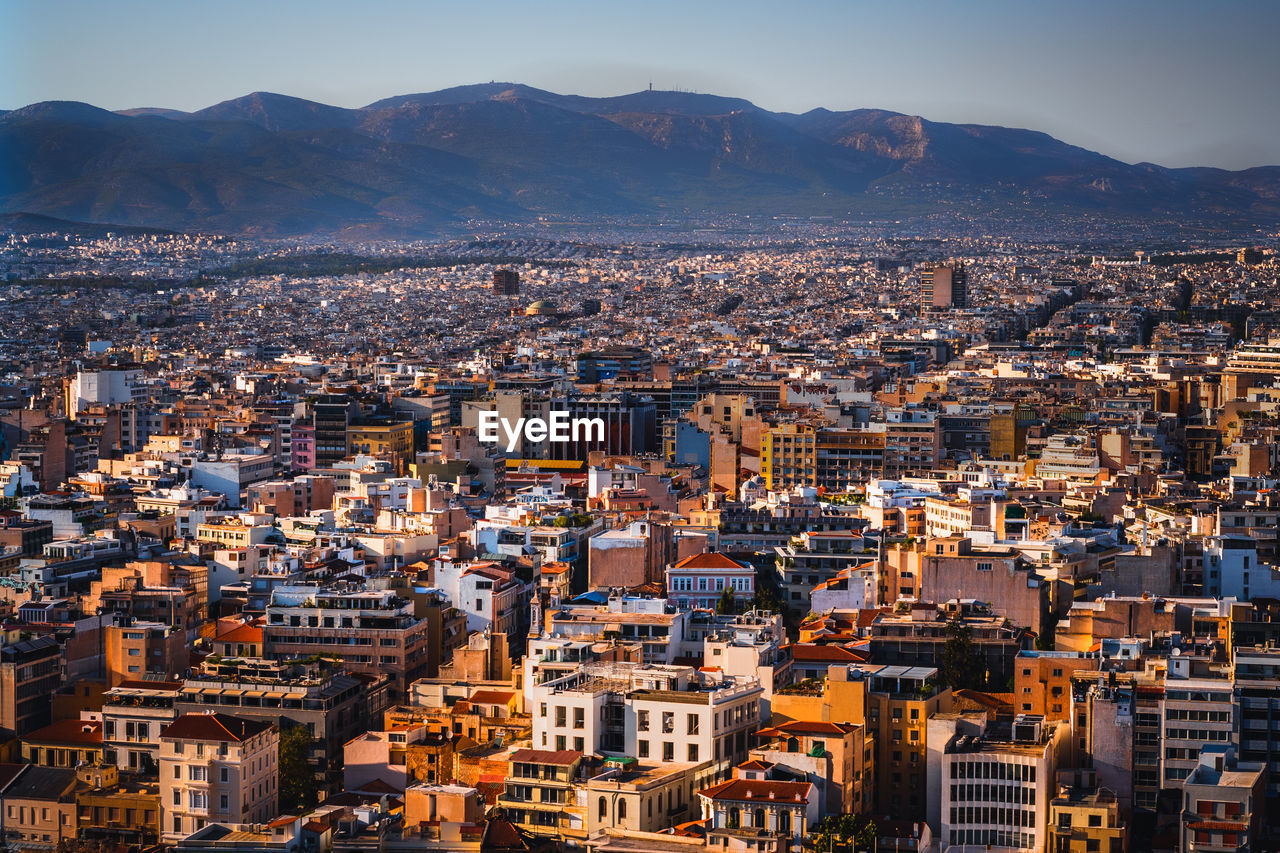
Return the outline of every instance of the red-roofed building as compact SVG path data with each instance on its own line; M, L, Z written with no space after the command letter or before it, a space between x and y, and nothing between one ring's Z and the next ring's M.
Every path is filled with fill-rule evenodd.
M725 590L730 591L739 607L747 606L755 594L755 569L751 566L734 560L721 553L710 552L693 555L667 567L666 572L667 598L682 609L715 608Z
M177 841L208 823L263 823L276 817L279 736L275 725L266 721L214 713L188 713L180 716L161 732L159 752L162 824L165 841Z
M807 643L795 643L787 647L793 661L792 665L794 676L799 679L811 679L820 680L826 677L830 666L862 663L866 661L866 656L839 645L822 645Z
M758 769L754 763L737 767L734 778L698 792L707 826L707 847L731 851L765 851L769 853L783 853L799 847L823 813L819 795L814 784L808 781L782 781L769 778L770 769Z
M258 658L263 656L263 630L260 622L253 622L238 625L214 637L213 642L214 652L225 657L249 657Z
M754 760L748 764L772 767L781 766L796 774L801 774L816 786L825 813L838 814L854 813L861 814L870 813L872 805L872 779L874 775L874 738L865 727L856 723L800 720L792 720L758 731L757 736L763 742L750 753Z
M74 768L81 763L95 764L101 762L103 755L103 727L101 722L90 720L71 719L58 721L30 733L22 738L22 755L24 760L32 764L49 767Z
M544 750L523 748L510 753L505 790L498 796L498 803L509 820L519 828L536 836L562 841L572 839L583 841L587 836L586 810L578 803L575 785L584 781L595 762L572 750Z

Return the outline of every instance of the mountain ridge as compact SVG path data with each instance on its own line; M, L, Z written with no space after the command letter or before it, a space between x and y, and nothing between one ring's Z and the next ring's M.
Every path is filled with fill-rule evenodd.
M876 108L778 113L729 96L647 90L605 98L558 94L516 83L497 82L387 97L360 108L343 108L272 92L255 92L192 112L153 107L112 112L74 101L40 102L0 115L0 209L85 222L270 235L350 232L412 235L455 229L474 219L526 221L541 217L701 216L728 213L841 216L918 216L943 208L976 217L1023 208L1056 216L1203 222L1241 230L1280 223L1280 165L1233 171L1205 167L1169 168L1149 163L1129 164L1032 129L942 122Z

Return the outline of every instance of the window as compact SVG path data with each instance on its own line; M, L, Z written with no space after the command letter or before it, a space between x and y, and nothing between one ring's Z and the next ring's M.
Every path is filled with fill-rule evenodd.
M674 733L674 712L663 712L662 717L662 733Z
M650 712L646 710L641 710L637 712L637 731L649 731L649 718Z
M663 761L668 762L674 761L674 744L671 742L663 742Z
M649 756L649 740L638 740L638 751L639 757L644 758Z
M573 728L578 729L583 729L585 726L584 716L585 712L582 707L575 707L573 717L574 717Z
M695 735L699 733L700 718L697 714L691 713L687 715L687 734L691 735Z
M977 562L976 567L977 571L992 571L992 563L988 562Z
M698 744L688 744L688 762L697 762L699 759L699 749Z

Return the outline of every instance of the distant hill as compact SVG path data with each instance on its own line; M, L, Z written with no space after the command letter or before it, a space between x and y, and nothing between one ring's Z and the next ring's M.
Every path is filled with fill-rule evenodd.
M386 98L360 109L347 109L261 91L190 113L153 107L113 112L74 102L45 102L0 114L0 212L24 212L85 222L264 235L311 233L409 235L449 230L470 219L517 221L543 216L678 216L700 214L909 216L942 210L971 217L1025 211L1051 216L1194 222L1241 231L1280 222L1280 166L1234 171L1128 164L1030 130L938 122L881 110L813 111L799 115L768 112L742 99L680 92L644 91L605 99L561 95L513 83L492 83Z
M110 233L133 235L169 235L175 233L164 229L97 223L75 222L41 215L25 213L0 214L0 233L24 235L41 234L72 234L94 238L103 237Z

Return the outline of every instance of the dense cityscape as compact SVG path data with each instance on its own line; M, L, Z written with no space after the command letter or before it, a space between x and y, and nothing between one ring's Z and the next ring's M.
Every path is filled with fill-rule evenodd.
M1035 851L1065 853L1270 851L1280 836L1280 265L1274 231L1234 237L1029 224L1001 239L981 222L890 226L817 217L755 222L715 216L698 223L475 224L471 237L418 241L261 238L108 227L17 227L0 239L0 759L0 834L12 852L389 853L396 851ZM563 416L589 426L564 440L531 429Z

